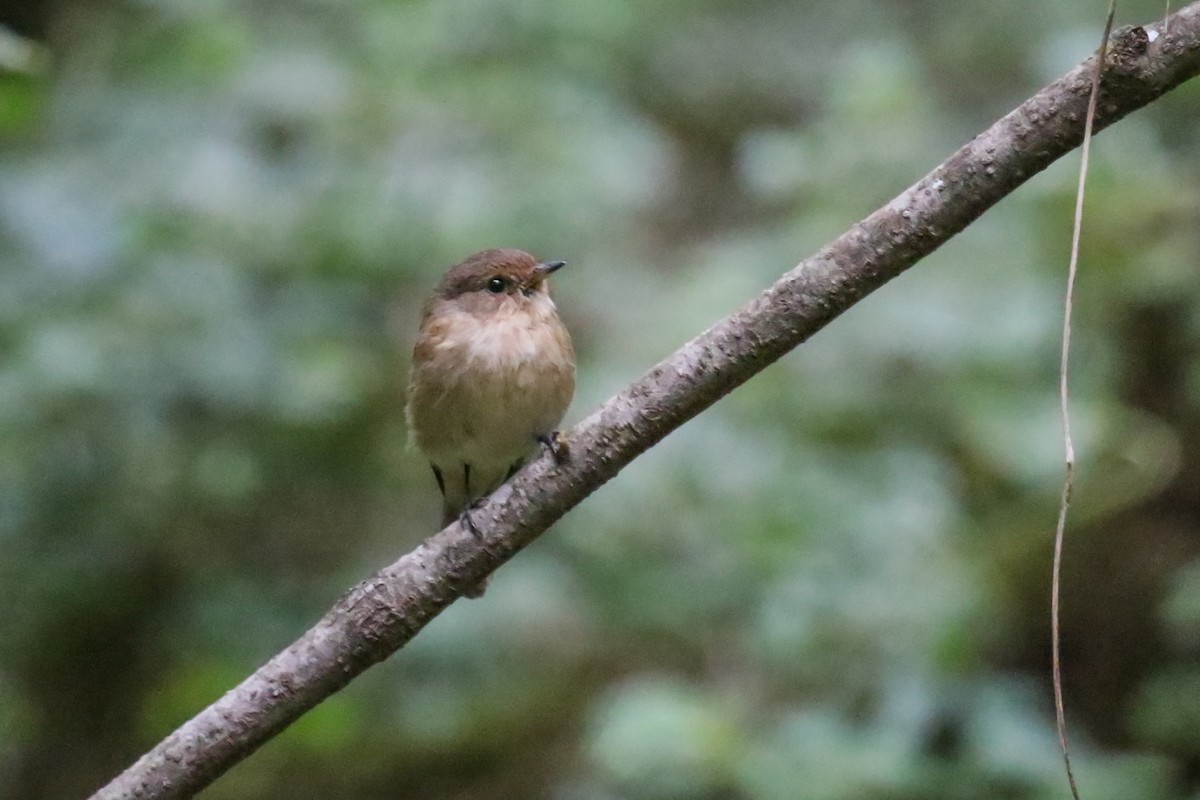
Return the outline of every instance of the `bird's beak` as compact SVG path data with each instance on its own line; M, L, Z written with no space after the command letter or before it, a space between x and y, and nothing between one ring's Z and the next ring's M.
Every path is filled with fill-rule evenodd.
M535 268L539 275L543 278L563 267L567 262L559 260L541 263Z

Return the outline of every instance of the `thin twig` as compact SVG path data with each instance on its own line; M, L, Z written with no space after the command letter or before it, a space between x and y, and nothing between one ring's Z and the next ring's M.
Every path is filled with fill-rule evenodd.
M1060 400L1066 467L1055 537L1052 579L1051 615L1052 637L1052 673L1058 737L1072 797L1076 800L1080 798L1071 764L1067 736L1061 677L1060 628L1059 616L1061 563L1066 520L1074 485L1075 455L1070 426L1068 376L1073 305L1083 213L1083 206L1093 124L1096 112L1099 88L1115 11L1116 0L1110 0L1106 23L1093 74L1081 152L1081 162L1076 199L1067 285L1065 297L1060 368Z

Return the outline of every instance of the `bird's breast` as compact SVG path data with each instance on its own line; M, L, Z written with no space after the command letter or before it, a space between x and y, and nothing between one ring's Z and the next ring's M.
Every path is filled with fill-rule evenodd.
M418 445L436 462L439 458L469 462L511 463L533 450L536 436L551 431L561 420L574 392L574 357L570 337L547 296L543 302L508 303L485 315L447 308L427 319L415 352L409 402L409 420Z
M435 334L437 342L435 349L442 358L453 359L462 369L492 373L524 372L531 369L535 372L566 366L573 368L573 355L569 337L549 298L544 298L545 306L532 302L525 304L508 303L487 315L456 311L441 315Z

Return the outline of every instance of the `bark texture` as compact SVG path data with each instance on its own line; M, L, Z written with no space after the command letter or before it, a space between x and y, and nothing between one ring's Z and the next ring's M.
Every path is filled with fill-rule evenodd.
M472 514L482 534L478 538L455 523L346 593L312 629L225 695L165 739L92 797L103 800L190 797L371 665L390 656L442 610L542 533L546 528L657 441L821 329L850 306L936 249L1009 193L1081 142L1093 61L1088 59L977 136L924 178L786 274L756 298L679 349L567 433L571 457L560 465L547 455L533 461ZM1121 28L1112 36L1095 126L1099 131L1200 72L1200 2L1191 3L1158 26Z

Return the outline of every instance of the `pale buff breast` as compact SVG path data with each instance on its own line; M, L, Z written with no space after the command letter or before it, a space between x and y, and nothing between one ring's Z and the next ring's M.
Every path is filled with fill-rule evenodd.
M502 469L529 454L536 446L536 436L550 432L559 424L572 398L574 387L574 362L570 339L548 295L539 293L530 298L510 298L495 312L484 317L444 306L428 318L421 334L428 345L416 348L407 414L410 428L418 447L436 464L449 466L457 462Z

